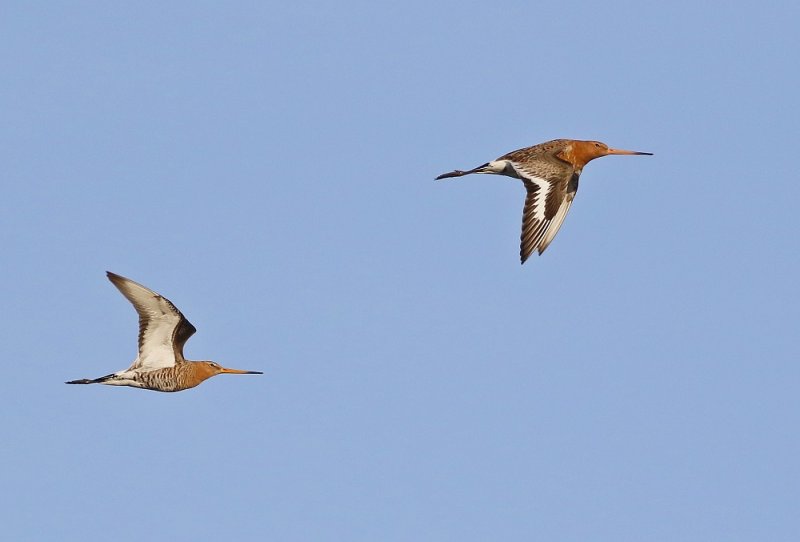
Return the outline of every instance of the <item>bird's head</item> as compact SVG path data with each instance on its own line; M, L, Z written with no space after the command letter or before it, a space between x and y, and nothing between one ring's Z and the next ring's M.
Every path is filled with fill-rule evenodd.
M575 140L567 142L563 150L558 153L558 157L570 163L576 168L580 170L590 161L596 158L608 155L652 155L652 153L626 150L614 149L603 143L598 141L582 141Z

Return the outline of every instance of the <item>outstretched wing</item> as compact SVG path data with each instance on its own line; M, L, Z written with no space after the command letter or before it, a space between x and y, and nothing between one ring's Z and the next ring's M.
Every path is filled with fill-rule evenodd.
M133 305L139 316L138 356L128 370L152 370L174 366L177 360L183 360L183 347L188 338L195 333L196 329L168 299L131 280L107 271L108 278Z
M541 255L552 241L563 223L577 190L579 174L563 166L534 172L517 163L509 161L525 186L527 193L523 214L520 253L521 262L524 263L535 250Z

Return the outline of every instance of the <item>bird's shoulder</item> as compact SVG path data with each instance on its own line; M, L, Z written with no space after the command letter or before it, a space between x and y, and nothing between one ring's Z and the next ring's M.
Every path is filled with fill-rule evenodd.
M557 155L565 146L567 140L559 139L509 152L497 159L511 162L519 173L524 176L531 176L546 180L550 182L566 184L567 180L571 177L573 168L569 163L561 159Z

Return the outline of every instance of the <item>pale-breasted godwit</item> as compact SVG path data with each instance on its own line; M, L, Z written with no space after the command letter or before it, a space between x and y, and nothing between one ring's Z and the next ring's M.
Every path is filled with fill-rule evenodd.
M194 387L211 377L220 374L264 374L260 372L225 368L212 361L189 361L184 358L183 351L184 344L197 330L169 300L155 292L125 277L107 271L108 278L133 305L139 316L138 356L128 369L110 374L96 379L83 379L65 382L69 384L101 384L133 387L165 392L175 392Z
M476 173L496 174L521 179L527 191L523 214L520 254L521 263L525 262L535 249L542 254L552 241L559 229L574 199L578 186L578 180L584 166L593 159L608 155L652 155L652 153L612 149L602 142L558 139L511 152L497 159L467 171L457 170L437 176L436 180Z

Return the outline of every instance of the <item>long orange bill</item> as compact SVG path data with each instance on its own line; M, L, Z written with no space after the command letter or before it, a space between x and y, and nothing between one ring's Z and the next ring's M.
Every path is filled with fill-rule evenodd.
M220 373L233 374L263 374L263 372L257 371L250 371L235 369L226 368L222 368Z
M634 151L615 149L609 148L606 154L613 155L653 155L653 153L645 152Z

